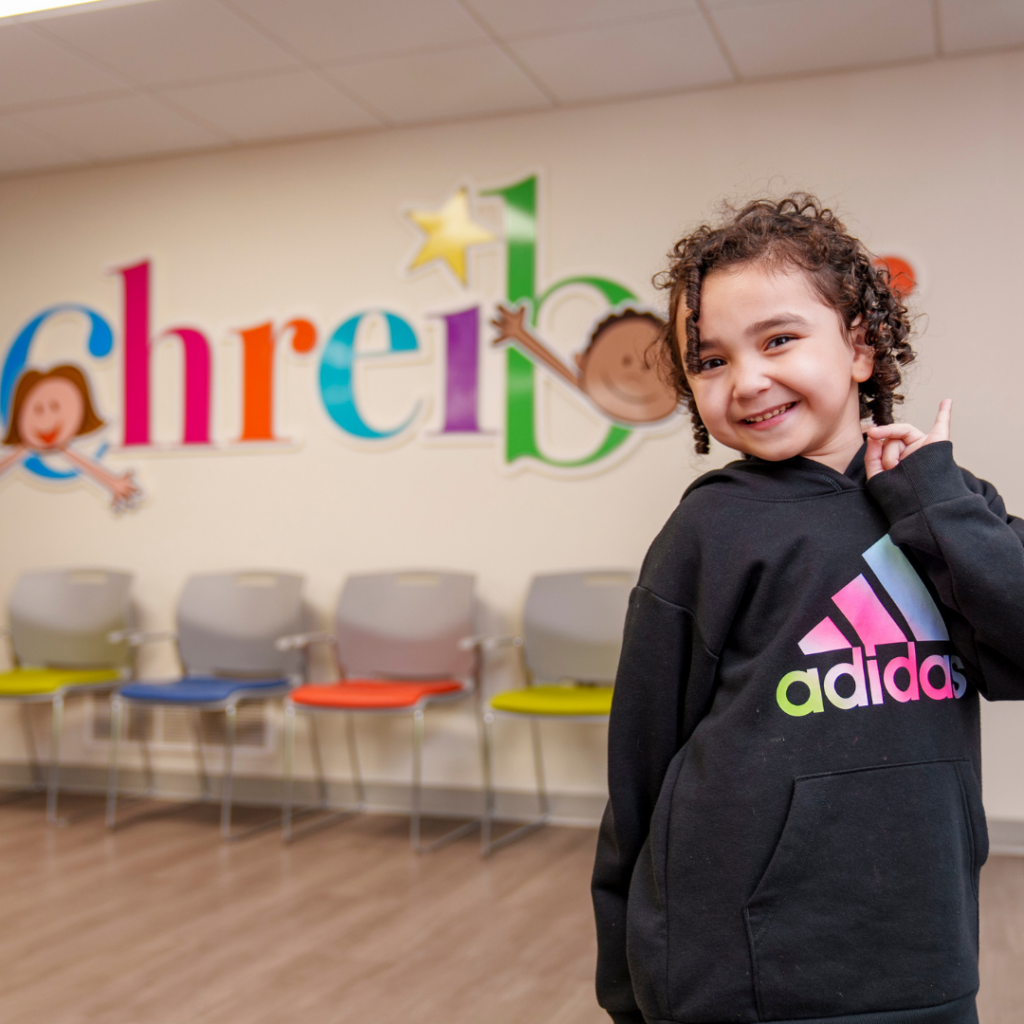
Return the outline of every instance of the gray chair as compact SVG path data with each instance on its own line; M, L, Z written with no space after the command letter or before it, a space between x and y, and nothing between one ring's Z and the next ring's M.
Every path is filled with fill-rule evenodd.
M522 637L480 637L475 643L484 652L507 644L521 648L526 687L495 694L484 710L485 814L481 838L485 855L534 831L550 821L550 808L545 779L541 727L543 721L606 722L609 714L629 596L639 574L633 570L594 570L578 572L537 575L530 582L525 605ZM493 841L494 799L492 755L495 716L527 721L530 729L540 816Z
M417 571L353 575L345 581L336 609L334 634L310 633L281 639L280 646L290 650L307 649L312 643L327 643L334 650L340 677L332 682L307 684L293 691L286 702L284 826L284 840L365 810L366 803L354 723L356 714L395 714L412 716L413 734L410 840L417 853L434 849L479 828L480 819L464 823L428 845L420 843L422 750L426 708L479 693L479 659L476 652L459 644L473 633L475 613L474 576L460 573ZM336 809L329 806L316 723L318 714L345 714L355 804ZM296 832L292 826L295 725L297 713L308 718L319 803L299 809L299 813L324 812L328 815Z
M123 733L125 707L175 706L191 711L203 802L213 798L203 752L202 711L225 713L225 766L221 792L221 831L224 839L236 839L278 824L276 819L235 835L231 831L233 764L237 709L240 702L265 701L284 696L299 679L302 658L298 652L280 650L275 641L302 628L301 576L276 572L242 571L191 576L186 583L177 608L177 633L125 632L124 637L134 646L156 641L176 641L183 676L168 682L134 682L119 689L112 698L110 775L108 784L107 825L112 828L117 825L118 773L118 749ZM155 788L145 735L142 739L148 796L154 796Z
M0 674L0 701L20 705L32 780L31 793L44 789L43 773L38 759L30 714L31 704L51 705L51 733L47 790L47 820L56 824L59 789L60 755L65 699L74 694L93 694L112 691L126 676L130 657L129 645L108 639L112 630L124 630L130 621L130 574L102 569L35 570L21 575L15 585L9 607L10 628L1 631L10 641L14 670Z

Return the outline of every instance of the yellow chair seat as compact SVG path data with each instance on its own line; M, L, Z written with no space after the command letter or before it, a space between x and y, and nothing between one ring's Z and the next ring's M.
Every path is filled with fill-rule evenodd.
M69 686L94 684L119 680L118 671L109 669L87 670L54 669L49 668L20 668L11 671L0 673L0 698L30 696L51 693Z
M610 713L613 688L609 686L543 685L500 693L491 700L491 705L494 710L527 715L568 716L606 716Z

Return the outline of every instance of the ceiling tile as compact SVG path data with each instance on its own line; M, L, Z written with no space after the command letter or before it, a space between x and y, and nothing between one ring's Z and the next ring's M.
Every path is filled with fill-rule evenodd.
M292 137L324 132L340 131L378 125L378 121L337 89L312 72L302 71L193 86L166 91L165 95L178 105L216 126L237 141Z
M934 23L930 0L706 0L708 10L742 76L771 76L872 64L935 55Z
M0 174L8 174L59 166L80 162L86 157L82 153L51 140L9 118L0 117Z
M88 62L70 54L63 47L34 33L32 29L16 24L0 26L0 108L32 103L81 98L87 96L126 91L120 80L94 67Z
M288 53L214 0L160 0L153 2L89 11L36 23L38 30L60 39L136 81L146 85L183 84L198 81L297 67L298 63Z
M549 106L548 100L503 51L493 44L447 51L413 55L328 69L329 74L394 123L409 123L481 115Z
M324 64L380 57L399 53L459 46L488 40L485 33L457 0L291 0L231 0L232 4L255 19L310 60Z
M492 29L504 36L541 34L591 26L614 21L635 21L654 15L674 13L692 13L697 9L694 0L466 0L468 6L476 10Z
M134 95L27 111L13 115L16 120L44 132L58 141L81 150L96 158L111 159L193 149L224 144L223 138L197 125L150 97Z
M568 33L511 41L509 45L559 101L573 102L675 90L731 80L730 71L706 23L698 12L629 24L621 24Z
M944 51L954 52L1024 45L1024 4L1017 0L939 0L939 9Z

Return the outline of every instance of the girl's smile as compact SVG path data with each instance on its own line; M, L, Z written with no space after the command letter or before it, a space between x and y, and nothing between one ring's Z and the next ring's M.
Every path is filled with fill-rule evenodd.
M780 423L785 415L796 406L797 402L792 402L761 414L757 414L744 418L743 423L755 429L768 429Z
M858 384L872 377L874 351L862 341L859 331L848 332L836 311L819 297L807 272L799 268L767 265L759 262L713 271L703 280L699 321L701 371L687 376L699 413L711 436L730 448L774 462L800 455L822 462L842 472L862 445ZM678 334L685 337L683 323Z

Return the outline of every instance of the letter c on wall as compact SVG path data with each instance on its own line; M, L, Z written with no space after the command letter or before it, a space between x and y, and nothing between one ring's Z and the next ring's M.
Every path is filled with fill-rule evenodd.
M373 359L381 356L376 353L357 354L355 347L357 331L361 322L372 311L365 311L350 318L339 326L326 345L321 359L319 382L322 400L329 417L346 433L363 440L382 440L392 438L406 430L415 420L422 406L418 402L411 414L399 425L391 429L379 430L369 425L359 411L354 383L354 365L357 358ZM385 311L381 313L388 327L388 349L386 354L416 352L419 346L414 330L404 318Z

